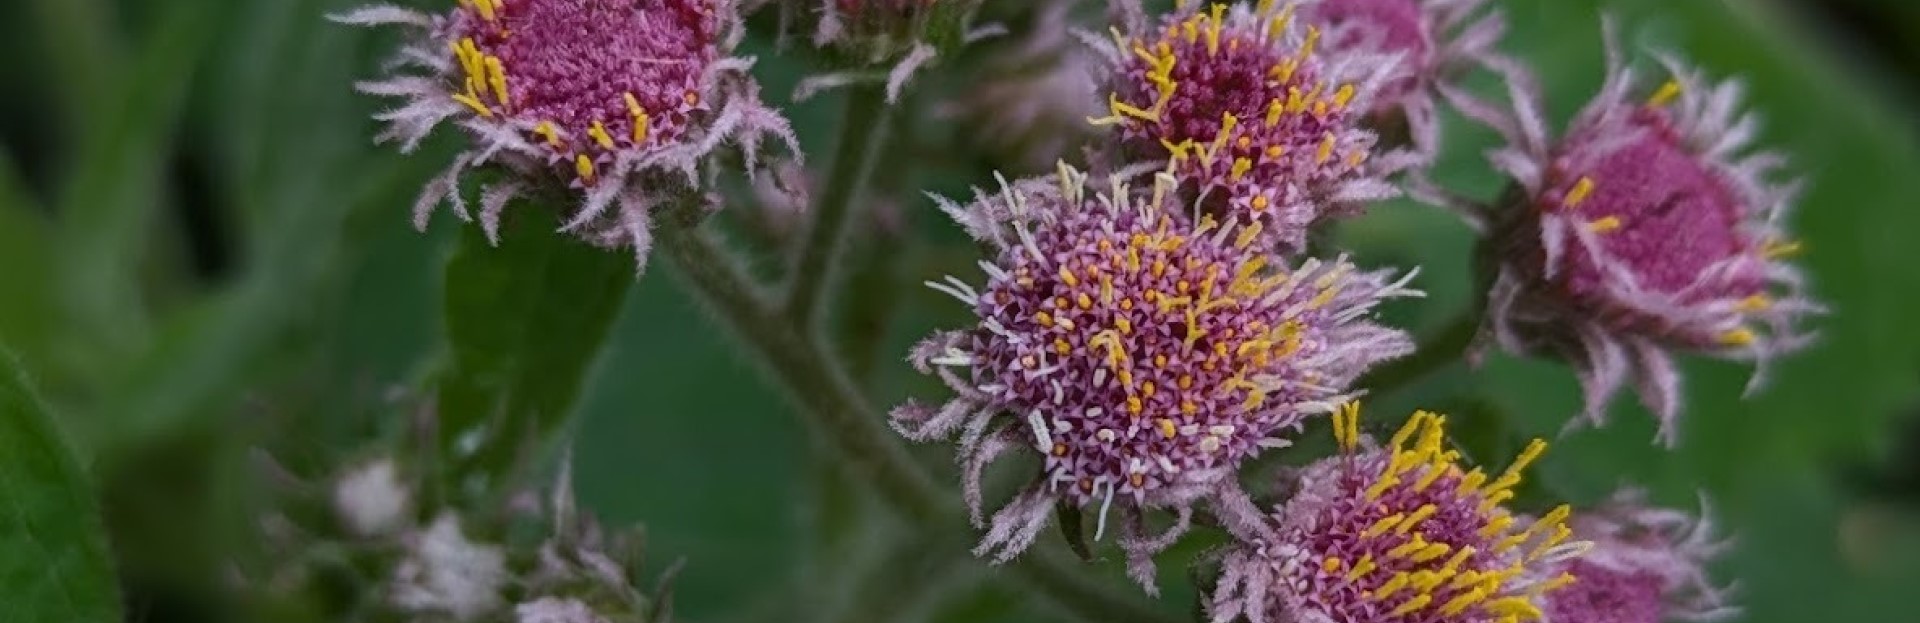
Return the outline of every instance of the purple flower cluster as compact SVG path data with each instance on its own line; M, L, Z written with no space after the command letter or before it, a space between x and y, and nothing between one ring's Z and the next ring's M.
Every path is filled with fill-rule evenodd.
M1163 175L1150 192L1115 183L1105 192L1087 192L1088 176L1064 165L1053 177L1008 184L1000 194L979 196L971 205L943 204L948 213L996 250L992 261L980 263L989 278L979 289L953 278L932 285L969 304L980 319L976 329L938 333L916 348L911 361L924 370L937 371L959 396L937 409L910 402L894 411L897 428L913 439L945 437L959 431L969 505L979 522L982 469L1008 449L1031 448L1044 458L1043 476L993 517L979 551L1003 560L1024 550L1060 501L1100 507L1101 527L1115 499L1130 516L1145 508L1176 508L1186 519L1193 503L1235 486L1232 477L1241 463L1266 448L1287 446L1283 434L1352 397L1346 387L1368 367L1412 350L1406 334L1367 321L1366 316L1383 298L1416 294L1384 272L1360 272L1344 260L1291 263L1259 245L1261 225L1189 219L1186 207L1172 202L1171 179ZM1130 533L1142 553L1161 540Z
M434 207L446 201L462 219L471 219L459 183L463 171L497 161L519 174L485 188L480 195L480 224L496 240L504 207L545 180L559 180L583 197L563 228L599 245L631 247L643 269L651 239L651 211L672 202L696 200L709 157L726 142L739 145L751 169L761 141L771 135L798 152L788 121L758 100L758 87L746 73L753 61L725 56L742 35L731 0L461 0L448 14L427 14L385 5L362 8L334 18L347 24L408 26L415 36L394 59L395 68L418 70L358 85L365 93L402 99L405 105L376 116L389 125L379 141L400 141L402 151L412 151L433 129L451 120L471 137L471 146L425 189L414 209L415 226L424 229Z
M1823 309L1805 294L1801 273L1787 261L1800 247L1784 230L1784 218L1798 184L1771 182L1785 160L1777 153L1744 154L1758 122L1738 109L1741 88L1737 82L1711 83L1676 60L1664 59L1670 78L1655 89L1644 89L1610 42L1608 78L1599 95L1580 112L1560 139L1548 135L1536 86L1521 67L1500 63L1512 86L1514 108L1510 113L1456 92L1462 111L1496 128L1510 144L1490 154L1494 166L1511 177L1518 189L1506 204L1486 216L1492 223L1489 245L1500 268L1489 295L1487 324L1499 344L1516 353L1552 352L1576 365L1587 395L1585 417L1602 424L1611 395L1630 380L1661 421L1661 437L1670 445L1677 442L1676 418L1682 401L1673 351L1696 352L1761 363L1807 345L1811 337L1796 327L1798 320ZM1750 388L1758 387L1764 375L1754 374Z
M1544 599L1577 580L1555 569L1580 555L1590 544L1570 539L1575 531L1565 523L1572 510L1563 505L1539 518L1523 517L1506 508L1527 467L1542 455L1547 445L1537 439L1497 477L1480 468L1464 469L1459 452L1447 447L1444 416L1418 411L1385 446L1376 448L1358 431L1359 406L1350 405L1332 418L1341 453L1308 466L1291 478L1292 499L1268 517L1233 524L1240 538L1224 555L1224 573L1208 604L1213 620L1224 623L1243 616L1251 621L1323 621L1334 623L1506 622L1541 619Z

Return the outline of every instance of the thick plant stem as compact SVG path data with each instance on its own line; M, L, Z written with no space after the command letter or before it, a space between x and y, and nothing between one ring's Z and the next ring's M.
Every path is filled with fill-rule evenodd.
M883 417L849 381L842 365L829 357L813 335L777 312L734 256L704 230L667 226L659 231L659 245L688 289L714 312L714 317L739 340L794 403L812 430L819 434L852 473L861 475L880 493L883 501L915 526L957 534L965 530L956 493L936 484L926 470L907 453L884 423ZM1027 585L1084 620L1117 623L1170 623L1174 619L1138 596L1116 594L1076 573L1064 557L1037 547L1012 568Z
M665 251L688 287L718 314L719 318L756 357L836 451L855 472L866 475L890 503L918 522L950 519L941 490L898 444L891 443L886 425L835 366L826 365L827 358L817 342L774 311L734 257L703 231L663 227L660 233L661 250Z
M833 285L851 220L868 184L880 144L884 142L889 121L884 89L879 84L851 88L842 123L842 133L827 185L812 207L811 223L790 274L786 308L798 325L811 328L813 321L821 315L826 293Z

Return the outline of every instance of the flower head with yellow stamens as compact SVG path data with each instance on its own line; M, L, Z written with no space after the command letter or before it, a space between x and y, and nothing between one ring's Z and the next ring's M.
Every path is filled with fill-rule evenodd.
M1661 422L1661 438L1670 445L1676 441L1675 419L1681 407L1680 378L1670 351L1701 352L1761 364L1811 341L1795 324L1822 308L1806 296L1799 271L1785 259L1798 248L1783 228L1796 185L1772 182L1784 159L1776 153L1744 154L1757 126L1754 117L1738 111L1739 83L1712 84L1678 62L1666 58L1665 69L1673 78L1648 91L1622 63L1608 32L1610 73L1599 94L1557 140L1548 135L1537 88L1525 70L1502 62L1516 110L1510 113L1456 92L1449 93L1463 112L1502 132L1510 145L1491 153L1493 163L1514 180L1504 204L1484 215L1491 225L1486 264L1497 267L1488 296L1488 328L1504 347L1516 353L1549 352L1574 363L1587 395L1584 414L1593 424L1602 423L1611 395L1630 379ZM1761 385L1764 374L1754 374L1749 391Z
M1399 76L1382 87L1368 115L1389 136L1401 134L1423 157L1437 154L1440 139L1434 86L1450 80L1492 56L1505 24L1499 13L1484 11L1489 0L1321 0L1300 6L1303 18L1324 28L1328 53L1368 51L1401 55Z
M740 36L739 19L731 0L458 0L446 14L426 14L384 5L355 10L333 18L349 25L409 25L417 36L403 47L394 66L419 70L357 85L368 94L404 99L405 105L376 116L389 126L376 140L400 142L402 151L411 151L435 128L449 121L466 131L473 142L442 175L430 182L414 209L415 226L424 228L435 206L447 201L461 218L469 218L458 180L465 170L498 161L514 174L482 190L479 220L490 238L497 238L500 217L508 201L546 185L567 185L583 197L563 228L599 245L631 247L644 266L652 208L699 197L712 154L729 142L744 150L750 171L762 140L772 135L798 151L788 121L758 100L758 88L746 71L752 60L727 57Z
M1154 23L1127 24L1099 45L1115 67L1108 115L1091 120L1094 124L1114 127L1126 158L1164 159L1185 193L1203 196L1207 213L1262 224L1262 241L1296 250L1304 244L1307 227L1322 216L1353 213L1364 203L1398 194L1383 176L1400 165L1401 157L1375 158L1376 135L1361 127L1362 114L1373 106L1375 93L1395 72L1396 57L1357 52L1330 55L1317 51L1322 39L1320 28L1296 18L1296 4L1262 0L1252 5L1186 2Z
M1550 596L1544 609L1553 623L1662 623L1666 621L1717 621L1739 613L1731 601L1728 588L1714 583L1705 571L1706 562L1726 549L1727 543L1714 536L1710 519L1704 511L1698 516L1683 511L1649 506L1643 491L1630 489L1619 492L1598 508L1576 512L1569 522L1577 537L1595 543L1591 551L1566 566L1566 572L1577 579L1573 585Z
M1571 511L1564 505L1536 520L1517 515L1506 507L1526 468L1544 453L1546 443L1535 440L1500 474L1466 467L1445 438L1445 416L1419 411L1381 448L1359 433L1359 405L1348 403L1331 418L1342 453L1303 468L1288 486L1294 497L1264 521L1227 521L1238 539L1223 556L1223 574L1206 606L1213 621L1224 622L1244 617L1253 622L1400 623L1516 623L1541 619L1544 596L1572 582L1557 570L1585 550L1587 543L1571 540L1572 529L1564 523Z
M930 285L965 301L980 318L975 328L938 333L916 348L909 359L925 372L938 374L959 395L938 409L910 402L893 411L896 429L914 440L943 438L959 431L967 504L981 524L981 473L987 463L1008 450L1031 449L1045 462L1041 477L992 517L978 552L1004 562L1027 548L1060 502L1098 508L1103 533L1108 508L1117 502L1130 519L1123 545L1130 553L1133 577L1151 587L1151 555L1184 532L1194 503L1235 487L1235 469L1264 448L1286 446L1285 436L1310 416L1327 412L1353 395L1348 384L1374 364L1411 352L1405 333L1370 322L1370 311L1384 298L1417 294L1384 273L1361 272L1345 261L1306 260L1294 266L1255 243L1259 227L1174 217L1189 208L1175 201L1170 177L1161 174L1150 191L1132 189L1115 179L1105 193L1088 192L1087 176L1063 164L1055 176L1015 183L965 206L942 201L943 208L993 249L994 258L981 264L988 280L978 289L954 278ZM1149 537L1138 520L1148 508L1173 508L1180 517L1171 533Z

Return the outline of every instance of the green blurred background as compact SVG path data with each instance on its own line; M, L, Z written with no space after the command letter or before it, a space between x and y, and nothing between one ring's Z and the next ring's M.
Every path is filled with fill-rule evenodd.
M373 75L395 38L331 25L320 17L358 0L11 0L0 12L0 334L52 408L99 501L129 621L198 621L237 618L217 587L230 553L243 548L257 450L312 471L337 463L398 422L382 401L390 387L416 382L439 345L439 278L457 226L441 217L424 236L411 230L406 211L421 184L458 145L446 132L412 158L370 144L379 102L351 93L351 81ZM1790 153L1811 184L1795 215L1816 293L1833 307L1817 348L1779 364L1767 389L1743 402L1744 367L1691 361L1681 450L1654 448L1652 418L1623 400L1610 427L1560 442L1541 469L1547 488L1576 502L1595 502L1621 483L1646 484L1662 502L1686 505L1703 489L1741 545L1719 568L1740 583L1749 622L1884 621L1910 616L1920 569L1920 272L1915 270L1920 198L1920 5L1894 0L1500 0L1512 24L1505 48L1539 67L1556 120L1570 115L1600 79L1599 11L1620 17L1630 45L1678 49L1716 75L1744 75L1767 122L1765 141ZM919 535L966 526L898 526L815 456L799 421L661 267L634 288L576 419L576 481L584 503L614 523L645 522L657 561L688 560L676 597L681 614L694 621L877 619L880 613L847 607L860 591L920 576L937 589L905 596L904 610L945 621L1055 619L985 568L923 568ZM964 310L939 294L905 285L948 273L974 276L972 247L916 191L962 192L1000 164L985 155L937 158L968 129L922 116L902 125L903 157L885 159L880 177L904 227L871 229L856 250L858 296L839 344L866 369L876 402L941 392L899 363L906 346L932 328L962 321ZM1369 264L1422 265L1429 300L1390 308L1388 317L1430 334L1469 304L1468 232L1447 215L1397 202L1341 227L1338 238ZM1425 405L1493 419L1514 435L1552 435L1578 402L1573 379L1562 366L1495 356L1477 373L1456 365L1371 407L1379 415ZM1476 156L1493 137L1455 123L1439 179L1485 197L1501 183ZM838 101L829 97L789 108L814 162L824 164L836 132ZM810 67L754 42L769 96L779 103ZM0 570L31 574L40 553L0 539ZM926 78L916 109L966 89L971 78ZM988 14L1019 20L1023 2L988 0ZM923 456L952 479L942 447ZM1190 607L1178 588L1165 601L1170 612Z

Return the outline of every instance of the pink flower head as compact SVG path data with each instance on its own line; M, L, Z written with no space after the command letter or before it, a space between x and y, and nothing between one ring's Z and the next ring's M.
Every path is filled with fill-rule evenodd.
M771 134L798 151L787 121L758 100L757 86L746 72L752 60L727 57L741 34L732 0L460 0L449 13L430 15L385 5L361 8L334 19L356 25L396 24L414 27L419 35L402 49L394 65L420 70L357 85L365 93L403 99L406 105L376 116L389 125L377 140L400 140L402 151L410 151L436 127L450 120L468 133L473 143L442 175L430 182L414 209L415 225L424 228L433 207L446 200L463 219L469 218L458 182L461 172L497 160L517 174L482 191L480 221L490 238L497 238L500 215L508 201L546 183L567 184L584 198L562 229L605 246L632 246L642 267L650 240L649 213L657 206L696 195L708 157L725 142L737 144L745 153L750 170L761 140Z
M1573 531L1564 522L1571 510L1563 505L1537 520L1518 516L1505 507L1526 468L1544 452L1546 443L1536 440L1500 476L1491 478L1482 468L1464 469L1458 452L1447 448L1443 416L1418 411L1385 447L1375 447L1358 432L1359 405L1348 404L1332 417L1342 454L1305 467L1290 486L1294 497L1269 517L1248 521L1228 520L1239 540L1225 552L1222 576L1206 607L1215 622L1223 623L1243 616L1254 622L1389 623L1508 623L1541 619L1542 597L1573 582L1555 569L1584 550L1586 543L1569 540Z
M1669 621L1716 621L1734 616L1739 611L1729 604L1728 590L1713 583L1704 569L1705 562L1725 549L1725 544L1714 538L1707 517L1696 518L1685 512L1646 506L1644 492L1626 489L1598 509L1576 513L1570 522L1577 537L1594 542L1591 552L1565 566L1576 581L1570 586L1551 595L1545 609L1553 623L1661 623Z
M1382 87L1368 112L1378 125L1404 124L1407 138L1422 155L1430 157L1438 151L1439 133L1434 86L1493 55L1505 23L1498 13L1482 13L1488 0L1319 0L1301 6L1302 17L1325 28L1328 53L1367 51L1401 56L1400 70L1394 79Z
M1352 396L1347 385L1375 363L1411 352L1407 335L1366 319L1383 298L1416 294L1383 273L1362 273L1343 260L1289 265L1255 243L1259 227L1174 217L1169 177L1161 175L1149 197L1116 181L1106 193L1086 193L1086 176L1064 165L1055 177L1012 184L965 207L942 201L942 207L994 250L995 258L981 264L988 280L979 290L949 276L947 283L929 284L971 305L980 320L976 328L937 333L916 348L909 359L925 372L936 373L959 395L937 410L910 402L893 411L896 428L915 441L945 437L962 428L959 456L965 467L966 503L981 524L981 471L1004 451L1029 448L1044 460L1042 476L994 516L976 553L1007 561L1030 545L1058 502L1101 506L1099 533L1104 531L1106 511L1117 498L1131 519L1126 540L1136 579L1151 588L1151 555L1184 532L1194 502L1233 484L1236 467L1265 448L1286 446L1285 433ZM1162 537L1147 537L1137 521L1145 508L1176 508L1177 528Z
M1796 320L1822 309L1806 297L1798 270L1784 260L1799 248L1784 231L1786 211L1798 185L1769 182L1784 160L1777 154L1742 155L1757 126L1753 116L1738 113L1739 84L1712 84L1670 58L1665 64L1674 78L1650 93L1642 92L1609 43L1610 72L1599 96L1575 118L1566 134L1556 141L1546 134L1536 85L1523 69L1500 63L1511 85L1516 110L1510 114L1448 90L1464 112L1495 127L1510 144L1490 154L1494 164L1517 184L1495 221L1488 251L1497 255L1499 270L1489 295L1488 325L1503 346L1517 354L1550 349L1574 363L1586 392L1585 417L1602 424L1609 397L1630 378L1661 421L1661 437L1671 446L1681 399L1680 378L1668 351L1700 352L1766 364L1771 358L1804 346L1811 338L1795 328ZM1764 374L1755 373L1748 391L1760 386Z
M1262 0L1254 6L1214 3L1205 9L1186 2L1154 24L1129 24L1130 31L1102 48L1116 68L1109 115L1092 122L1117 127L1122 148L1131 156L1164 159L1184 188L1207 198L1208 211L1264 225L1263 241L1295 249L1303 245L1307 226L1324 215L1354 212L1361 203L1395 196L1397 192L1383 177L1400 157L1369 162L1377 137L1360 125L1362 115L1373 107L1376 94L1397 68L1393 57L1360 52L1331 55L1316 52L1322 37L1319 27L1295 20L1293 3L1279 9L1272 0Z

